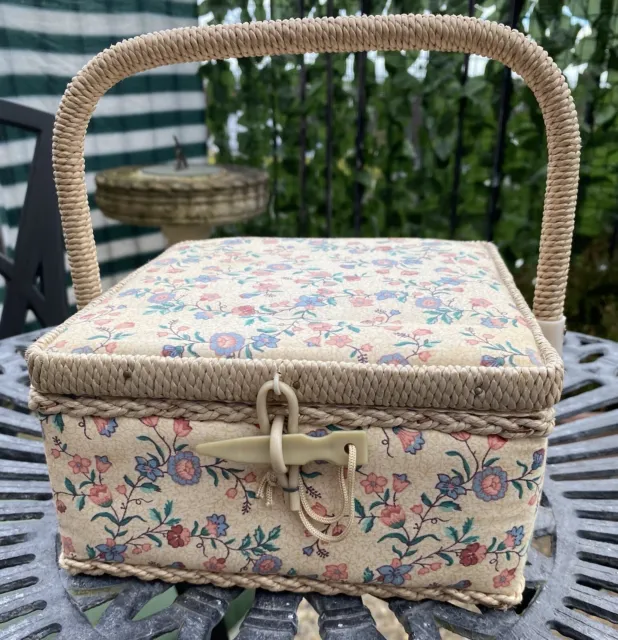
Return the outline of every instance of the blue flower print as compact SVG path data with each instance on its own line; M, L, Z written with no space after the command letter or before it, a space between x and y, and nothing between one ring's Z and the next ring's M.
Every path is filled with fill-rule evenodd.
M393 366L409 366L409 362L402 354L398 353L394 353L392 354L388 354L383 356L378 360L378 364L388 365Z
M500 500L505 496L508 486L508 480L506 472L499 467L490 466L475 474L472 487L476 497L486 502L490 502Z
M310 556L313 554L314 550L315 549L311 546L307 546L302 549L304 555L309 556Z
M533 453L533 457L532 461L531 470L535 470L541 467L543 463L545 455L545 449L539 449Z
M397 297L397 293L393 291L383 290L376 294L376 299L379 300L383 300L387 299L396 298Z
M327 306L323 297L318 295L303 295L299 297L295 307L302 307L310 309L317 307Z
M272 335L266 334L260 334L251 338L253 347L259 350L264 347L267 348L276 348L280 339Z
M116 430L118 425L116 418L103 418L95 416L94 415L93 420L98 432L101 436L110 437Z
M480 365L486 367L501 367L505 365L505 357L499 357L487 355L483 355L481 359Z
M225 515L212 514L212 515L207 517L207 522L206 527L210 535L216 537L220 537L225 535L229 527Z
M392 431L400 441L404 451L407 453L414 455L423 448L425 441L422 432L404 427L393 427Z
M200 320L207 320L212 318L214 314L210 311L202 310L200 311L199 311L194 314L194 318Z
M462 283L462 280L457 278L449 277L444 277L439 280L438 280L436 284L441 285L450 285L454 286L458 285Z
M201 474L200 460L196 455L189 451L181 451L170 457L168 463L168 472L172 480L176 483L184 486L197 484L200 480Z
M161 355L165 357L171 357L173 358L182 356L184 351L184 347L179 345L165 345L162 350Z
M381 577L384 584L390 584L396 586L400 586L404 584L407 575L412 570L412 565L406 564L400 564L396 561L390 565L379 566L377 570ZM393 564L398 565L400 566L393 566Z
M397 265L397 261L389 259L376 259L378 260L373 260L373 264L377 266L389 268Z
M440 308L443 304L441 300L436 297L427 296L421 297L416 299L415 303L417 307L428 309L435 309Z
M156 481L156 479L163 476L163 473L159 467L159 461L153 457L148 460L138 455L135 459L137 464L135 470L145 477L152 481Z
M194 279L196 283L197 282L202 283L206 283L213 282L219 280L219 278L215 276L204 275L200 275Z
M292 265L285 263L278 263L276 264L272 264L267 267L270 270L279 271L288 270L292 268Z
M458 497L467 493L466 489L462 485L464 481L462 475L454 475L452 478L445 474L438 474L439 481L436 485L436 488L440 490L441 494L445 495L454 500L456 500Z
M120 563L125 561L124 554L126 552L127 546L114 544L112 539L108 539L106 544L101 544L96 546L96 549L99 553L99 558L107 562L115 562Z
M210 348L214 351L217 356L221 356L228 357L232 355L243 347L245 343L244 337L237 333L218 333L211 336L209 343Z
M72 350L72 353L79 354L86 354L93 353L92 347L88 346L82 346L84 347L79 347Z
M481 320L481 324L489 328L494 328L501 329L505 327L508 323L508 318L502 318L486 317Z
M324 428L320 428L311 431L307 433L308 436L318 438L327 436L330 432L326 429Z
M523 525L512 528L506 532L507 535L512 537L513 546L515 547L519 546L522 542L525 534Z
M133 297L138 298L142 297L148 293L147 289L134 288L128 289L123 291L118 294L118 297Z
M540 366L543 364L537 351L529 347L526 350L526 354L530 360L530 361L533 365Z
M470 587L471 585L471 581L469 580L461 580L456 583L452 585L450 585L451 588L456 589L466 589Z
M281 559L273 555L268 554L264 554L256 561L253 567L253 572L263 575L273 574L278 572L281 569L282 563Z

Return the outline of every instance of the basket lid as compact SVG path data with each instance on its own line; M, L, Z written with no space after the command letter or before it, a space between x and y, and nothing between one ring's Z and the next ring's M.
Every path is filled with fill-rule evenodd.
M485 243L410 239L316 239L233 238L176 244L32 346L28 359L33 387L40 393L86 396L141 397L203 401L254 402L259 388L277 372L283 381L294 387L301 403L525 412L549 408L559 399L562 377L562 361L546 340L493 245Z

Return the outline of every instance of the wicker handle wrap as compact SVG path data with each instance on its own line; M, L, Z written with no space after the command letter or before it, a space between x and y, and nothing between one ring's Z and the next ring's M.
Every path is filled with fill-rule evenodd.
M183 28L140 36L117 44L99 54L84 67L68 86L57 113L53 143L53 162L61 215L78 307L82 308L102 292L85 180L84 161L84 140L90 118L100 98L115 84L133 74L168 64L263 55L417 49L472 53L495 59L518 73L532 90L542 110L547 132L548 158L547 182L534 307L535 316L542 320L558 320L562 316L568 273L578 181L580 140L577 116L569 88L559 69L543 49L518 32L496 23L458 16L402 15L291 20Z

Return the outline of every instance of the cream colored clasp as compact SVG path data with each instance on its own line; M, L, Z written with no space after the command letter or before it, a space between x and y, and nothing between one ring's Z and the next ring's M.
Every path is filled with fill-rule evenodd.
M340 431L318 438L298 433L299 407L295 392L290 386L276 379L263 384L258 394L256 405L259 425L263 435L237 438L200 444L195 447L197 453L240 463L270 464L273 471L276 475L278 484L283 490L290 509L294 511L300 511L299 484L299 467L312 461L325 460L344 467L348 461L350 444L355 447L357 464L366 464L368 457L367 437L365 431ZM287 433L283 433L284 425L286 420L284 414L276 414L271 424L268 411L267 394L272 390L285 396L288 405L287 426Z

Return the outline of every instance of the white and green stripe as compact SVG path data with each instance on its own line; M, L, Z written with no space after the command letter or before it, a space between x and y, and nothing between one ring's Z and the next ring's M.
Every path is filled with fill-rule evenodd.
M94 204L94 175L103 169L126 164L147 164L171 161L174 157L173 136L177 136L189 157L202 156L205 151L204 96L196 64L168 66L145 72L121 82L102 99L90 124L86 145L86 174L104 288L110 286L161 251L165 243L159 231L122 225L105 218ZM0 97L51 113L55 112L67 84L79 69L101 50L125 38L153 31L197 24L196 0L0 0ZM0 219L4 243L11 252L15 244L20 210L23 203L35 141L33 135L11 128L0 129ZM72 302L72 289L68 290Z

